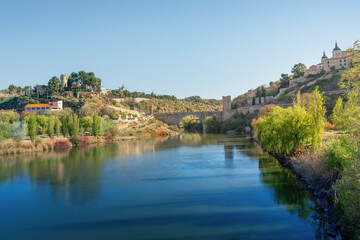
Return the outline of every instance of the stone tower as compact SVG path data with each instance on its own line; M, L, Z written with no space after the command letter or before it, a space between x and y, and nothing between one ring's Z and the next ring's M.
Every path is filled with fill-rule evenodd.
M230 95L228 96L224 96L222 97L223 111L230 111L231 109L231 97Z
M66 76L68 75L62 74L60 77L62 88L68 87L68 78L70 77Z
M335 49L334 47L332 54L333 52L333 58L336 57L341 57L341 50L338 46L337 41L335 43Z

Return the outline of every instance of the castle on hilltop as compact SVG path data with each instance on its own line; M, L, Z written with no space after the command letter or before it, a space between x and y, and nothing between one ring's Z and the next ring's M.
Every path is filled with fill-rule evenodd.
M304 74L305 77L309 75L319 74L322 69L323 69L327 72L328 72L333 68L337 69L341 69L346 68L349 64L349 59L347 59L347 53L346 51L342 51L338 46L337 42L335 42L335 46L332 52L332 57L328 58L325 53L325 51L323 51L323 55L321 59L321 63L317 64L318 65L313 65L306 70Z

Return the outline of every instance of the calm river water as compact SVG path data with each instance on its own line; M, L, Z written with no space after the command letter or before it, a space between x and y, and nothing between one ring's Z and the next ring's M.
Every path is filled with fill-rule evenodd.
M49 152L37 154L0 157L0 239L7 239L251 239L323 239L323 223L318 220L314 202L305 189L288 170L281 167L275 159L262 152L260 148L243 137L223 135L206 135L186 134L175 138L129 141L101 147Z

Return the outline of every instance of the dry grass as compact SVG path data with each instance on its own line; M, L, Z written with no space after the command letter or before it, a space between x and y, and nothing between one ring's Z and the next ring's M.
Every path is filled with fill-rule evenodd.
M169 135L169 130L164 128L162 128L154 130L154 134L158 136L162 136L167 135L165 136Z
M328 168L328 161L324 151L320 151L316 153L314 153L309 150L294 155L290 160L294 169L294 171L300 175L305 178L305 181L311 184L315 190L326 189L328 184L331 184L331 180L336 173L335 171Z

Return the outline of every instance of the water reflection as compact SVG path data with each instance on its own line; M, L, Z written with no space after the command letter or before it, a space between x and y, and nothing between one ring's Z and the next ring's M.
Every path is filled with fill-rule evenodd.
M38 186L39 191L49 186L51 202L65 202L75 206L80 206L93 201L103 195L106 189L105 185L108 180L109 167L122 169L122 174L127 175L120 180L130 182L134 192L137 188L134 180L138 170L127 169L126 158L140 156L149 153L153 153L173 149L177 149L186 146L197 149L202 148L207 145L220 147L203 151L192 151L191 155L187 155L187 151L174 154L167 153L165 161L140 162L149 171L154 168L158 169L155 175L148 175L143 172L141 181L148 187L137 190L142 191L149 191L148 199L156 198L156 191L160 195L166 190L152 189L153 183L160 183L171 189L177 186L178 182L188 181L184 186L183 195L179 195L177 199L171 199L166 195L166 202L148 202L136 203L139 199L132 199L132 204L124 205L122 211L133 208L137 209L160 208L191 207L209 205L211 211L214 205L222 209L227 207L244 208L262 199L247 199L243 189L238 189L236 183L249 182L249 194L257 193L261 197L266 197L256 186L256 181L251 179L259 177L259 181L278 207L286 209L291 215L295 215L307 224L312 225L314 230L314 239L327 239L327 235L323 233L324 224L315 218L316 212L314 203L305 189L294 177L291 172L284 168L274 159L262 151L260 147L247 139L237 136L215 135L185 134L177 137L152 139L121 142L106 146L28 154L0 156L0 186L17 179L24 177L29 179L32 185ZM255 226L261 218L271 221L273 212L267 212L265 207L262 213L252 212L256 207L245 210L252 213L244 219L242 214L235 211L203 214L197 215L193 213L185 217L176 215L169 217L142 216L138 222L134 220L109 220L108 224L116 226L122 225L126 226L148 223L151 219L151 224L159 224L185 222L195 218L204 225L207 221L210 227L219 226L244 225L251 229L247 224L251 223ZM224 192L216 188L212 189L206 186L216 185L220 181L226 179L234 186L222 185ZM63 228L93 228L97 222L69 226L63 224ZM195 182L200 189L190 195L186 195L188 186ZM243 168L253 171L252 164L257 164L256 172L245 172L240 174ZM107 164L116 160L122 161L121 167ZM199 175L190 175L182 174L189 168ZM198 172L202 169L211 169L210 174L202 175ZM223 169L219 168L217 160L223 161ZM216 149L220 149L221 155L217 155ZM180 158L172 162L174 157ZM246 175L250 179L242 179ZM250 184L255 184L253 189Z

